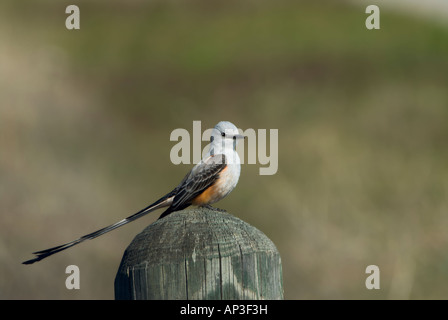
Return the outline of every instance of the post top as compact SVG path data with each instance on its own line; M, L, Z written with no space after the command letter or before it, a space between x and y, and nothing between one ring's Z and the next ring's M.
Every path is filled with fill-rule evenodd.
M139 264L147 264L174 263L182 261L187 257L192 257L200 259L207 258L209 259L257 252L278 253L277 249L271 240L259 230L238 218L224 211L205 208L192 208L174 212L162 219L156 221L144 229L141 233L136 236L125 252L122 262L129 266L135 266Z

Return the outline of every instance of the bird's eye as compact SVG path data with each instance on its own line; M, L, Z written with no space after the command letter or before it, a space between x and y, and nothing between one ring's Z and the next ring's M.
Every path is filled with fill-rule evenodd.
M225 133L223 131L221 134L222 137L225 137Z
M236 140L236 136L233 136L233 140Z

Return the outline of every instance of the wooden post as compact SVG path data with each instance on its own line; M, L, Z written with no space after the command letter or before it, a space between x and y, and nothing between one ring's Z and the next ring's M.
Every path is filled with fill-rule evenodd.
M274 244L261 231L228 213L213 209L197 208L174 212L168 216L153 223L136 236L125 252L115 279L115 299L279 299L283 299L283 291L281 258Z

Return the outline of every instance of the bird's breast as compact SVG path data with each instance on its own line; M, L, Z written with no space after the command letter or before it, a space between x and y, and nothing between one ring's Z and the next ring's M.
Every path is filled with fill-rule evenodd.
M228 164L220 173L218 178L213 185L212 185L205 190L191 202L193 203L191 204L200 206L212 204L220 200L229 194L235 187L238 182L240 171L239 165L233 164Z

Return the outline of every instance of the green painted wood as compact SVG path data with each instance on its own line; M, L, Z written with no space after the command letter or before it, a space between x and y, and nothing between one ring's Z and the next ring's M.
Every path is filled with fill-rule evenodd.
M195 208L175 212L153 223L136 236L124 253L115 281L115 299L283 299L282 269L280 255L274 244L262 232L238 218L219 210L203 208Z

